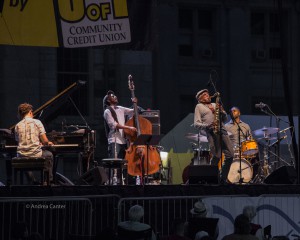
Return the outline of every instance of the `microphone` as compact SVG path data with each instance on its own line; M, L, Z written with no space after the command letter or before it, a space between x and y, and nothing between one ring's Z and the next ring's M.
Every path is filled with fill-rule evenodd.
M193 149L197 147L198 145L192 142L190 142L191 145Z
M283 140L287 138L287 135L286 135L282 137L281 137L273 143L268 146L271 147L272 147L276 144L278 144Z
M208 88L211 84L212 78L211 79L211 74L210 72L209 79L209 80L206 85Z
M288 127L278 132L280 133L284 132L291 128L293 128L293 126L289 126L291 127Z
M268 105L266 104L265 104L261 102L259 104L255 104L255 108L260 108L261 109L266 107Z
M132 81L130 80L132 80L132 75L130 73L128 76L128 80Z

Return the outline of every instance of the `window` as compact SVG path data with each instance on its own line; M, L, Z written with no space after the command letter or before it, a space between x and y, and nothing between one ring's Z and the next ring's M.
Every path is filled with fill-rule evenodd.
M178 16L179 14L179 28L183 29L187 29L192 31L193 27L193 13L192 9L179 9Z
M185 6L178 9L178 26L179 30L178 47L178 52L179 56L186 57L190 57L205 60L211 60L214 56L213 38L214 22L214 11L211 9L199 9Z
M251 34L254 35L264 35L265 31L265 17L264 13L255 12L251 14Z
M253 11L251 14L251 21L252 47L251 52L252 62L259 63L263 63L267 62L271 60L280 60L282 55L281 53L280 40L279 36L280 30L279 17L277 13L271 12L267 12ZM285 12L282 16L286 26L286 21L288 16ZM287 27L283 26L284 30L288 31Z
M281 48L277 47L270 47L269 50L269 55L270 59L281 59Z
M59 48L57 51L57 87L58 92L60 92L75 82L79 80L86 81L86 84L76 90L70 95L72 99L80 111L84 115L88 115L88 75L89 71L88 50L87 48ZM78 112L71 102L70 102L63 112L64 115L72 115L77 116Z
M208 10L198 10L198 28L201 30L207 30L211 31L212 29L212 12Z
M273 33L279 33L279 18L278 14L274 13L271 13L269 17L270 17L270 32Z

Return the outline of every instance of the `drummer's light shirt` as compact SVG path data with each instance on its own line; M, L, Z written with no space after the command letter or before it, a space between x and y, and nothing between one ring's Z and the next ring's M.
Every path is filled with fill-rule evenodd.
M235 147L239 145L239 136L238 138L239 130L237 124L233 124L235 123L231 120L229 122L225 124L225 128L229 133L229 137ZM241 121L240 121L239 125L242 131L241 133L240 131L240 141L242 142L246 140L247 140L248 137L251 136L251 130L249 125L248 124ZM230 134L231 133L233 134Z

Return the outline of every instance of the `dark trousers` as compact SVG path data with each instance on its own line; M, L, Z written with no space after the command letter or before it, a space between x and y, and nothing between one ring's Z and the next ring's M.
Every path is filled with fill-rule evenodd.
M126 152L127 146L126 144L110 143L108 146L108 158L114 158L116 157L121 159L125 159ZM121 171L118 169L112 169L112 174L111 172L112 179L114 175L115 175L119 176L118 171ZM127 178L127 173L126 169L123 169L123 174L122 174L124 178ZM117 179L117 183L120 184L123 180L121 179ZM113 179L108 180L111 181L114 185Z
M126 144L110 143L108 146L108 158L115 158L115 154L117 157L117 158L124 159L125 157L125 153L126 153L125 151L127 147L127 145Z
M56 174L54 173L53 172L53 155L50 151L46 150L43 150L42 153L42 157L48 160L49 162L48 169L47 169L49 172L49 176L50 182L53 181L53 174Z
M219 161L221 161L221 153L224 153L225 157L225 159L223 163L222 161L221 177L221 181L226 181L230 169L231 163L232 163L234 154L232 142L230 141L229 137L226 132L223 131L222 134L214 134L211 130L207 135L210 148L210 150L213 156L211 160L211 164L214 165L218 165Z

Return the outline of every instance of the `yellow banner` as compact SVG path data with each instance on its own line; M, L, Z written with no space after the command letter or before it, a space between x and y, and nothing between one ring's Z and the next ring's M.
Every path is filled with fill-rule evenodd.
M131 41L130 27L127 6L127 0L4 0L0 1L0 44L13 45L59 47L57 46L72 47L83 47L124 43Z

